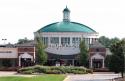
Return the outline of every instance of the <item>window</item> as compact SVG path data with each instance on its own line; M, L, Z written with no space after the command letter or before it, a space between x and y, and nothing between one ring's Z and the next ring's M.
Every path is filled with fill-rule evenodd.
M62 37L61 40L61 44L64 45L69 45L70 43L70 37Z
M51 37L50 41L52 45L53 44L59 44L59 37Z
M90 38L83 38L84 41L87 45L90 44Z
M81 39L77 37L73 37L72 40L72 44L75 45L79 45L81 40Z
M44 45L48 45L48 37L42 37L42 42L43 40Z
M16 64L16 60L14 59L0 59L0 67L14 67Z

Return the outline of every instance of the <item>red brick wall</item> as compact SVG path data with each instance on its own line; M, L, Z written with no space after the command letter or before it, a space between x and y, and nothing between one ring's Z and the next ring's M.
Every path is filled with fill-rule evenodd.
M34 52L34 47L18 47L18 52Z
M98 53L103 56L105 57L106 55L106 48L90 48L89 51L89 55L90 57L97 53Z
M18 47L18 57L21 53L22 54L26 52L34 57L35 49L34 47Z
M98 52L106 52L106 48L95 48L91 48L90 47L89 52L97 52L97 49L98 49Z

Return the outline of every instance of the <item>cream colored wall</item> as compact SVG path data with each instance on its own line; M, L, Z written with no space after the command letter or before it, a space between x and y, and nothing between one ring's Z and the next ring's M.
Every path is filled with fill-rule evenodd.
M3 47L5 48L0 47L0 58L17 58L18 57L17 48L7 48Z
M55 36L60 37L77 37L90 38L98 38L98 33L91 33L77 32L44 32L39 34L41 35L39 36L47 37L51 37ZM34 35L35 37L40 35L38 34L40 33L35 32Z
M98 38L98 33L91 33L77 32L45 32L41 33L40 34L38 33L34 33L34 36L37 37L48 37L48 47L44 50L47 52L55 54L64 55L71 55L80 53L79 46L79 45L74 46L72 43L72 39L73 37L77 37L82 39L83 38ZM61 43L61 37L70 37L70 45L68 46L62 46ZM50 37L59 37L59 44L58 45L54 45L50 43Z

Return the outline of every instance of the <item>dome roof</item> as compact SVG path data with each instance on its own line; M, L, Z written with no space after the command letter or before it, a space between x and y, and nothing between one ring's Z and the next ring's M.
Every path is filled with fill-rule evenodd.
M67 7L66 5L66 7L63 11L63 12L67 11L65 12L70 12L70 11Z
M79 23L73 22L66 22L62 21L64 22L58 22L50 24L44 27L37 31L40 32L80 32L91 33L95 33L96 31L87 26L84 25Z

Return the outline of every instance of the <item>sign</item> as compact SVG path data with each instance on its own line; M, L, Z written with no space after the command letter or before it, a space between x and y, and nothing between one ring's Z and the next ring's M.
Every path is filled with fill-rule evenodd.
M18 58L17 48L0 48L0 58Z
M0 51L0 53L12 53L12 51Z

